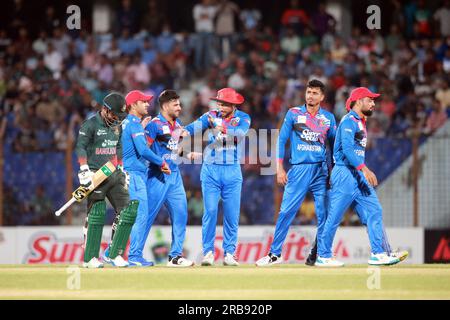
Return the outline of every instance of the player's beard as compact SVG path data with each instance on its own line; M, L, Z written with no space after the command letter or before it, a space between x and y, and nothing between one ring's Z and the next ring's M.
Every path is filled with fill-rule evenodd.
M363 114L364 115L368 117L369 117L373 114L373 110L367 109L369 110L363 110L361 111Z

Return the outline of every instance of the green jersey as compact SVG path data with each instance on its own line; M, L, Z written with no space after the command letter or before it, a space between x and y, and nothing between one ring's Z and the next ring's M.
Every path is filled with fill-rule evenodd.
M91 171L95 171L108 161L110 161L116 166L122 163L122 156L121 133L122 130L120 125L113 127L107 126L98 112L96 115L85 121L83 123L80 128L76 146L76 152L80 165L87 164Z

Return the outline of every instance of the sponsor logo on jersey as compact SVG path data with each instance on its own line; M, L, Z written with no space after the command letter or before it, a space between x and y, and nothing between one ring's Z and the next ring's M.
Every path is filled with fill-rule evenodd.
M168 126L164 125L162 128L163 134L171 134L170 129Z
M239 122L240 122L240 118L238 117L234 118L233 118L230 123L231 126L238 126Z
M297 117L297 123L301 123L305 124L306 122L306 118L307 120L306 116L301 116L301 115Z
M332 121L324 116L325 115L319 114L316 118L320 120L320 125L323 126L330 126L331 122Z
M360 145L365 148L367 144L367 138L363 138L360 142Z
M100 130L97 130L96 135L99 136L103 135L107 135L107 134L106 130L102 129L98 129Z
M172 150L170 151L174 151L178 150L178 143L175 139L171 138L168 142L167 145L167 149Z
M102 147L113 147L117 145L118 141L114 140L110 140L109 139L105 140L102 144Z
M363 150L355 150L355 154L358 156L363 157L365 157L365 151Z
M320 152L322 151L322 147L317 145L310 145L298 144L297 146L297 150L300 151L305 151Z
M307 141L313 141L315 142L319 140L320 133L315 132L308 129L305 129L302 131L301 138Z

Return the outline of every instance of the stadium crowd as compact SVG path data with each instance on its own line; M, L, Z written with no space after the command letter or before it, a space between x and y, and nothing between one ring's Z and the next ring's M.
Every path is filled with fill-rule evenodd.
M303 10L300 1L292 0L279 19L279 27L263 23L263 15L256 5L241 6L236 2L225 0L201 0L194 6L191 13L194 29L175 33L170 28L175 23L157 0L148 0L146 11L140 14L131 0L121 0L111 33L93 34L86 30L68 30L53 6L41 9L46 13L36 37L31 36L32 31L21 13L26 2L14 1L14 13L0 31L0 110L2 118L7 119L6 133L11 139L13 153L60 151L66 150L68 140L76 131L80 123L96 111L105 95L112 90L122 92L137 89L157 94L165 88L189 89L192 82L201 83L190 104L186 106L185 122L199 116L208 109L209 101L219 87L233 87L247 98L241 109L252 115L252 128L277 128L287 108L301 104L306 83L313 78L321 80L327 87L326 100L323 107L333 112L338 120L345 114L345 100L353 87L364 86L382 94L375 114L368 123L370 140L382 137L400 138L409 136L412 128L418 126L424 135L432 134L447 121L450 111L450 1L444 1L437 8L429 9L423 0L405 1L393 0L395 23L383 26L383 31L369 30L354 26L348 38L337 32L337 22L321 2L314 11ZM53 211L40 186L35 197L28 205L16 205L16 211L26 210L37 213L25 223L34 224L46 223L42 210ZM198 188L187 185L191 223L200 223L202 214L201 195ZM312 202L310 198L302 207L303 214L298 216L298 224L314 224L314 217L310 209ZM15 205L13 192L6 192L8 206ZM254 174L251 167L246 167L246 175ZM244 223L253 221L248 215L243 217Z

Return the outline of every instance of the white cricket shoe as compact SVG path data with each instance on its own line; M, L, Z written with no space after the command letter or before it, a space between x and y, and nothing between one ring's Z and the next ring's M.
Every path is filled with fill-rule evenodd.
M398 258L400 261L400 262L405 260L408 257L409 253L408 251L393 251L395 252L391 252L391 256Z
M318 256L317 255L317 259L315 263L315 266L320 267L343 267L344 265L344 263L340 261L335 259L334 257L330 258L325 258Z
M99 258L94 257L88 262L83 262L83 267L86 268L91 268L93 269L98 268L102 268L104 267L103 263L102 263L97 259Z
M223 265L226 266L239 266L239 264L234 256L229 253L226 253L226 254L223 261Z
M375 254L372 253L370 259L368 260L368 264L371 265L392 265L396 264L400 262L400 260L399 258L394 256L390 256L385 253Z
M281 263L283 260L281 256L278 256L271 253L267 254L269 255L263 257L257 261L256 262L256 266L261 267L270 266Z
M214 253L211 251L209 251L206 255L205 254L201 263L202 266L210 266L214 265Z
M109 259L108 263L109 263L116 267L128 267L129 265L129 264L126 260L125 261L121 255L118 255L117 257L113 259Z
M194 262L185 258L181 256L178 256L174 257L169 257L169 260L167 264L167 267L189 267L194 266Z

